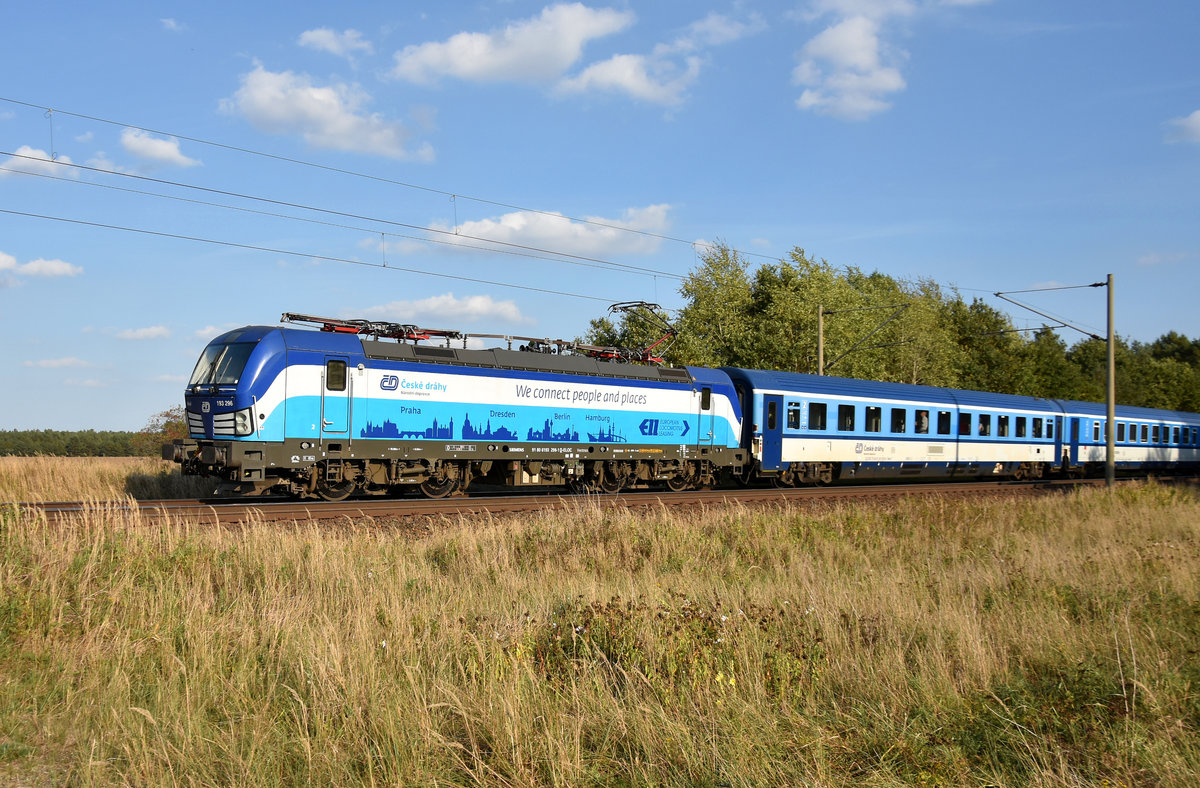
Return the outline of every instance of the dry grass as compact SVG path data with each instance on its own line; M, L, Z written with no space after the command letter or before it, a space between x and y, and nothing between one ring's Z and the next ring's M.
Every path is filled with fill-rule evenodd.
M49 501L112 500L132 497L138 500L199 497L210 493L214 483L193 477L183 478L176 464L157 459L138 457L96 457L92 458L40 456L36 457L0 457L0 501L41 502Z
M333 531L256 524L238 531L148 526L127 515L98 515L67 528L8 512L0 522L0 783L100 785L883 785L1194 786L1200 769L1200 502L1190 491L1149 486L1023 501L921 499L808 514L799 508L767 513L733 508L642 516L581 506L569 514L450 523L422 541L363 524Z

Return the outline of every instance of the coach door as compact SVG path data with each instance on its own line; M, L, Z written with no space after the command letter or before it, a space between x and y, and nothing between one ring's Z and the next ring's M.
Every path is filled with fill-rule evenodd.
M349 431L350 399L350 377L348 373L348 359L341 357L326 357L324 369L321 378L322 395L321 400L321 439L338 440L347 438Z
M1080 426L1079 419L1075 417L1069 418L1070 428L1070 465L1075 466L1080 465Z
M763 470L777 470L781 469L782 443L782 418L783 414L782 395L764 395L762 463Z

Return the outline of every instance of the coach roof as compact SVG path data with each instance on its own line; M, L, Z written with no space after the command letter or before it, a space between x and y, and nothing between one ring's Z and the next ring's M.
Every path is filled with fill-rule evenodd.
M791 392L807 397L851 397L882 401L896 401L954 405L979 409L1005 409L1060 414L1062 408L1051 399L909 384L885 382L777 371L748 370L739 368L723 367L723 371L736 381L744 381L755 389L782 392Z

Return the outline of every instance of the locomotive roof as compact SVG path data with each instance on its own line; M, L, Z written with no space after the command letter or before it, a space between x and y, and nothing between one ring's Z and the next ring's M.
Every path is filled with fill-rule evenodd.
M506 369L682 383L692 384L693 376L687 369L620 363L567 354L553 354L503 349L499 348L478 350L365 338L360 335L283 327L248 326L224 334L213 341L255 341L271 331L279 331L289 349L362 354L368 358L409 362Z

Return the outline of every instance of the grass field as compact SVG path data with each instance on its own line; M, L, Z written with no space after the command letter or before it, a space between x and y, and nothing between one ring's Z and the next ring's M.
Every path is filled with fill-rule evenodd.
M365 522L334 528L256 524L228 531L190 525L152 527L129 515L99 514L70 526L53 526L9 508L0 515L0 785L642 785L1195 786L1200 769L1200 498L1190 490L1150 485L1026 500L911 498L896 503L766 511L732 508L644 515L600 510L584 501L568 513L444 522L420 540Z
M210 493L215 484L193 477L185 478L180 475L177 465L160 459L129 457L0 457L0 502L34 502L90 500L117 500L131 497L139 500L199 497Z

